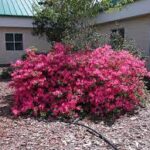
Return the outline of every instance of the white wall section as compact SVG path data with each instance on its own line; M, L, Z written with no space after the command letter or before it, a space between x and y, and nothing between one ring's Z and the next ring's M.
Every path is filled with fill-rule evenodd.
M33 24L33 19L30 17L12 17L0 16L0 27L11 27L26 28L32 28L33 27L32 22Z

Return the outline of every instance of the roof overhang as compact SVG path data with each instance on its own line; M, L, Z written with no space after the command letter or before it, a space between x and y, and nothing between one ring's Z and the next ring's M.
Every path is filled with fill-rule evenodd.
M115 11L110 13L106 12L100 13L96 18L92 19L92 24L101 24L115 21L120 20L121 20L134 17L140 16L148 14L150 14L150 0L142 0L138 1L134 3L128 5L123 8L119 11Z
M33 20L32 17L14 17L10 16L12 17L6 16L8 17L4 16L0 16L0 27L11 27L26 28L32 28L33 27L32 22L33 24Z

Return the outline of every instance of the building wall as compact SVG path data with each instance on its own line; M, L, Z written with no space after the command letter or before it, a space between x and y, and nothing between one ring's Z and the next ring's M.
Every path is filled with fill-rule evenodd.
M30 28L14 28L4 27L0 27L0 64L8 64L12 62L13 62L19 58L24 54L25 50L26 49L31 47L35 47L39 50L45 51L43 50L49 50L50 48L50 46L46 39L47 38L40 38L36 36L33 36L32 33L32 29ZM24 50L22 51L6 51L5 37L5 33L22 33L23 35L23 46Z
M112 22L105 23L100 25L97 25L97 29L100 33L109 35L111 34L111 30L117 28L122 28L122 26L125 30L125 38L129 39L133 39L135 42L137 47L143 50L146 55L146 56L150 57L150 15L144 15L146 16L137 17L124 20L123 20ZM146 59L148 60L149 68L150 66L150 58Z

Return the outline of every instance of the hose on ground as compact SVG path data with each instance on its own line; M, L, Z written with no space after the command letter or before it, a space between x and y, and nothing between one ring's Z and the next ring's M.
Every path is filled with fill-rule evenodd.
M78 119L72 122L66 122L69 123L70 126L71 124L74 125L80 126L86 128L89 133L101 139L105 142L114 150L119 150L117 147L104 136L100 133L93 129L88 126L85 125L81 123L79 123L77 122L81 119Z

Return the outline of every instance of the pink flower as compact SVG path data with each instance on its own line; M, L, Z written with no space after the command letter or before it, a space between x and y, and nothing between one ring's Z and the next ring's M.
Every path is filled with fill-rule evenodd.
M53 94L53 95L58 97L62 95L62 92L58 90L55 91L51 93Z
M14 116L18 116L20 113L20 111L16 108L12 108L12 114L13 112Z
M61 43L55 43L54 48L57 53L62 52L66 51L65 50L65 46Z
M97 49L92 51L74 52L75 53L68 52L68 48L64 45L60 43L56 43L54 47L55 51L50 52L48 55L38 55L33 51L27 49L27 60L19 60L13 64L14 70L12 74L12 80L10 85L14 90L14 105L11 112L16 116L32 111L34 115L38 115L41 112L51 113L56 116L64 115L71 116L81 112L87 112L96 115L103 116L117 109L127 111L131 111L140 103L140 99L145 96L144 89L144 83L142 79L145 75L150 77L150 74L147 70L143 61L135 57L125 50L115 52L117 51L112 50L110 46L106 45Z

